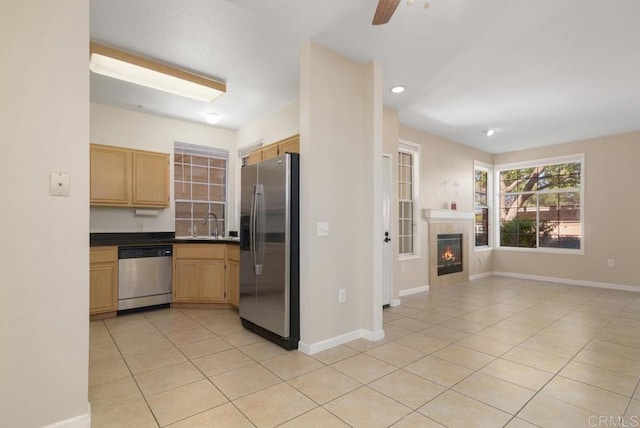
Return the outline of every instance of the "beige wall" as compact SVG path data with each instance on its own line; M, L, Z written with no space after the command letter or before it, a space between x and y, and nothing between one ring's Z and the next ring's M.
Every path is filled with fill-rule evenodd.
M364 120L362 124L364 132L362 143L363 167L361 176L363 199L362 232L362 239L359 244L368 251L362 251L363 263L362 325L365 330L373 333L373 339L382 339L384 334L382 330L383 320L382 315L383 293L383 240L384 232L382 207L383 203L382 190L383 163L382 159L383 147L383 124L384 120L382 67L379 63L373 62L365 66L364 87Z
M419 258L399 262L395 289L396 293L406 290L428 285L428 225L422 214L422 209L441 209L448 208L451 200L456 200L458 211L473 211L474 160L491 164L493 160L490 154L431 135L399 124L399 139L420 145L420 174L418 210L418 229L417 236L420 241L421 252ZM470 275L476 275L493 270L492 255L491 251L475 252L473 248L473 238L466 254L471 254L470 265ZM454 195L451 190L447 194L441 184L445 181L459 184L458 193Z
M6 185L0 219L3 225L0 259L1 294L0 311L0 426L16 428L44 426L60 422L62 426L88 427L90 420L88 412L88 237L89 227L88 190L89 87L88 76L89 2L65 2L8 0L3 2L0 24L3 62L2 67L0 115L2 122L4 160L0 177ZM49 196L50 172L62 172L70 175L70 197Z
M380 80L375 64L361 65L313 43L308 43L302 48L300 79L301 219L301 346L315 347L326 341L362 330L380 330L373 320L373 291L375 247L372 243L373 227L380 226L381 209L373 210L374 199L373 160L376 155L381 167L382 142L381 129L372 122L382 119L381 93L373 88ZM316 222L329 222L329 237L316 237ZM341 287L346 289L347 302L338 304L338 291Z
M640 230L636 225L635 214L640 211L640 200L637 196L636 178L640 153L640 133L637 132L546 147L538 149L495 155L495 164L542 159L557 156L585 153L584 199L585 219L584 255L549 254L500 250L494 252L494 271L505 272L608 284L621 284L640 288L640 278L638 274L638 262ZM615 259L615 268L610 268L607 264L608 259Z
M236 142L237 148L240 149L245 146L261 141L264 146L284 139L299 133L299 101L296 100L281 108L245 125L237 131Z
M206 146L221 148L229 150L229 190L227 230L237 230L235 193L237 155L235 141L236 135L235 131L183 121L92 103L91 108L90 135L92 143L109 145L153 151L171 154L170 173L170 207L159 211L158 217L147 217L135 216L132 208L91 207L90 232L175 231L175 223L173 169L173 149L175 141Z

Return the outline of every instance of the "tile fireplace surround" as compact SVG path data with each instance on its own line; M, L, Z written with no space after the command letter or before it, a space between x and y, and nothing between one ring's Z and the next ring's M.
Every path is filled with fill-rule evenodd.
M424 209L423 216L427 221L429 225L429 244L428 248L429 254L429 285L433 288L443 287L464 281L469 281L469 258L472 254L470 244L470 239L473 235L473 225L474 213L454 210L436 210ZM463 268L461 272L438 276L438 259L437 236L440 234L462 234L462 250Z

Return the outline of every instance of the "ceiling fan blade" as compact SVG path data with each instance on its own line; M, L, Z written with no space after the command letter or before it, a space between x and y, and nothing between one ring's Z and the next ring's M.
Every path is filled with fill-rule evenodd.
M377 25L386 24L391 18L399 4L401 0L379 0L374 16L372 24Z

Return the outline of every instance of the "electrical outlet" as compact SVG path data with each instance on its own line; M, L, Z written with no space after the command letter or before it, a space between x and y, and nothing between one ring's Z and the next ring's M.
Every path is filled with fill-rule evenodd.
M344 289L339 289L338 302L339 303L345 303L346 301L346 289L342 288Z
M608 259L608 267L615 267L615 260L613 259Z

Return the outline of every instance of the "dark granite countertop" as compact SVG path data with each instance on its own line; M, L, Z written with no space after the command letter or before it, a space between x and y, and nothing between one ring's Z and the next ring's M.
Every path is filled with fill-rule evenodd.
M136 232L132 233L90 233L90 247L103 246L153 245L181 243L231 244L239 244L239 239L231 237L211 238L204 236L195 238L191 237L175 237L175 232Z
M210 244L239 244L239 238L227 237L211 238L204 236L196 238L192 237L176 237L173 242L178 243L196 243L201 244L199 243Z
M90 233L90 246L99 246L116 245L120 246L131 245L170 244L172 244L175 238L175 232L136 232L132 233Z

